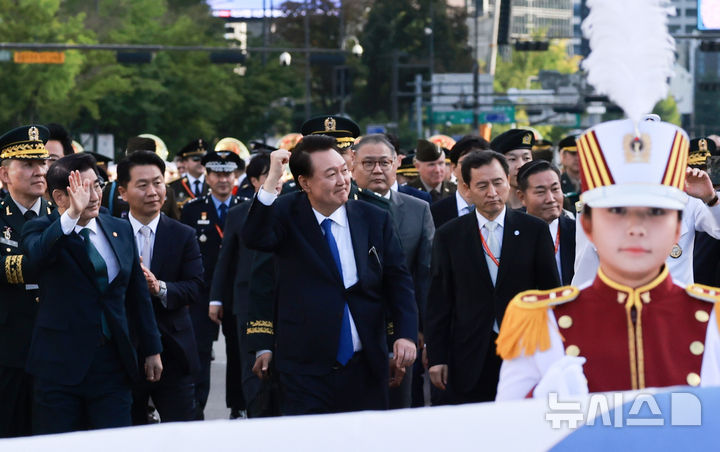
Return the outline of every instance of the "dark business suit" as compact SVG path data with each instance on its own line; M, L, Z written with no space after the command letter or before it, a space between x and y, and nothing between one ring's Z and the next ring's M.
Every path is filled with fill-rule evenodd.
M562 214L559 218L560 244L559 250L561 265L561 273L562 285L570 285L574 274L575 252L575 244L576 224L574 220Z
M102 292L98 285L95 270L88 256L83 239L77 233L63 234L60 217L41 217L27 223L23 231L23 243L31 264L39 269L40 302L26 369L36 377L36 433L49 433L76 430L86 426L86 421L92 429L130 425L131 381L139 379L138 356L143 357L161 353L162 346L145 279L141 270L137 248L129 222L101 213L97 218L97 233L105 236L117 260L119 272ZM108 340L102 332L101 319L104 314L111 335Z
M495 286L493 286L483 249L477 217L474 213L462 216L447 223L437 231L433 249L432 278L426 311L425 334L430 365L447 364L449 373L448 400L453 403L476 402L494 400L501 360L496 356L494 340L498 336L493 330L494 321L500 326L507 303L519 292L531 289L550 289L558 286L560 282L555 264L553 244L546 223L534 217L506 208L499 267Z
M423 318L430 278L430 267L432 244L435 231L428 203L412 196L401 193L390 191L390 210L406 259L406 264L413 278L416 304L419 312L419 319ZM416 360L415 364L408 369L400 387L390 389L390 408L407 408L411 406L411 392L413 379L420 388L418 396L422 396L422 382L419 374L423 371L421 360Z
M218 338L219 327L209 319L209 294L224 232L219 222L217 210L210 194L187 202L181 211L181 222L194 229L202 257L204 271L203 276L204 285L201 295L197 302L190 306L190 313L197 342L201 366L196 383L196 392L198 419L204 419L204 410L210 390L210 370L213 341ZM234 411L245 409L240 380L240 372L239 351L237 347L237 334L231 308L229 305L222 323L223 331L226 341L227 366L226 371L226 405ZM229 203L230 209L245 199L231 196Z
M152 296L153 307L162 339L163 352L161 356L164 368L161 381L152 383L145 381L135 385L133 393L133 424L147 424L147 404L150 396L163 422L193 420L196 414L194 380L200 367L196 342L188 307L197 301L202 290L202 259L193 229L161 213L154 240L150 270L157 279L165 282L168 289L165 306L158 297Z
M430 208L435 228L438 229L443 225L453 219L458 217L457 200L455 196L448 196L432 204Z
M22 229L27 221L11 197L8 196L0 202L0 402L0 438L31 434L32 420L32 376L24 371L38 305L38 292L36 282L36 272L30 267L20 242ZM39 216L51 215L53 207L44 200L40 201Z
M409 186L405 184L401 185L398 185L398 192L412 196L424 201L431 203L432 199L429 193Z
M418 325L412 280L406 268L404 255L389 214L365 202L349 201L345 204L359 281L346 290L325 238L305 193L299 192L279 197L271 206L266 206L255 198L241 234L247 246L275 254L278 263L276 345L274 360L283 384L283 414L295 414L387 408L388 360L385 321L385 305L389 306L396 336L416 342ZM363 350L355 354L347 366L338 368L336 364L342 317L346 302L353 317ZM344 386L345 391L333 390Z
M248 249L241 238L241 231L246 219L251 203L244 202L229 210L226 221L225 231L210 292L210 300L223 302L223 317L231 315L235 318L238 335L238 342L241 367L242 388L246 404L248 417L259 417L277 414L276 410L264 403L267 399L260 394L268 390L267 385L262 383L252 371L255 359L248 347L246 328L248 320L251 274L252 267L258 255L270 256L268 254ZM274 298L269 297L264 300L269 305L274 303ZM274 288L274 280L268 283L271 293ZM272 349L272 343L265 348Z

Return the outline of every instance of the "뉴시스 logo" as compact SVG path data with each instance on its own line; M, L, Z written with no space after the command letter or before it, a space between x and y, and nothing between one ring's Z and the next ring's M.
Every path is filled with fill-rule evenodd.
M671 392L669 406L662 410L656 398L659 394L640 393L635 395L628 401L623 401L623 393L599 393L590 395L587 402L584 406L580 401L558 401L558 393L549 393L548 398L548 411L545 415L545 420L549 422L553 429L562 428L564 422L568 428L575 429L581 425L592 426L598 425L618 428L623 427L663 426L667 424L674 426L700 426L702 422L702 408L700 399L694 394L689 392Z

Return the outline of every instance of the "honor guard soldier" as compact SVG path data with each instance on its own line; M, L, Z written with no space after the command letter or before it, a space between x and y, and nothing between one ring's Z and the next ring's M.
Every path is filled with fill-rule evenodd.
M202 139L197 139L190 142L178 152L184 164L186 173L180 178L170 183L169 186L174 192L178 208L182 209L185 203L190 200L206 196L208 193L209 186L206 182L204 168L202 164L202 159L207 153L206 142Z
M407 183L408 186L427 192L431 195L432 203L449 196L453 195L457 190L457 186L455 183L445 180L445 173L449 170L446 166L446 159L445 152L436 144L426 140L418 140L414 160L414 165L420 177Z
M123 200L119 193L117 181L113 181L104 185L102 200L102 206L106 207L113 216L120 218L127 218L130 208L128 203ZM139 137L131 137L128 141L125 152L126 156L138 151L148 151L159 155L155 139ZM175 200L175 195L173 190L167 188L166 195L161 211L169 217L176 220L180 220L180 210ZM96 153L91 153L94 157Z
M232 152L213 152L206 153L201 162L207 171L206 182L210 188L210 193L187 202L182 210L181 221L195 229L203 260L205 287L200 299L191 308L191 316L197 341L201 368L199 379L196 383L196 392L198 411L197 419L202 419L209 392L212 343L218 337L218 326L209 319L209 291L224 234L223 230L228 210L246 200L232 195L235 179L234 173L241 161L240 157ZM234 412L239 412L243 407L237 334L234 318L230 309L224 311L223 332L226 337L227 357L226 399L229 407Z
M680 286L671 276L665 261L681 235L683 210L688 200L686 181L698 176L686 167L688 140L684 131L669 123L620 120L601 124L584 133L577 141L581 166L593 170L581 173L583 211L580 223L597 250L600 263L595 280L583 287L567 286L545 291L528 291L517 294L507 309L497 342L498 354L503 358L497 400L522 398L527 396L544 397L553 391L561 396L594 392L631 390L679 385L706 386L720 383L720 338L714 305L720 298L720 289L698 285Z
M31 414L33 387L33 377L24 371L39 299L33 271L28 264L24 249L20 246L22 228L26 222L35 217L49 215L53 212L54 207L42 198L46 188L45 177L49 155L44 146L49 136L49 131L44 126L35 125L16 128L0 137L0 179L9 193L0 203L0 303L0 401L0 437L11 437L31 434Z

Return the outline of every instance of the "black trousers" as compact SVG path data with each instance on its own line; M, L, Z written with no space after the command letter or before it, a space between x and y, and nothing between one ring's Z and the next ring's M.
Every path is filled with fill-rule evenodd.
M438 404L454 404L475 403L491 401L495 401L500 369L503 360L497 355L496 351L495 340L498 336L493 333L491 343L488 347L482 371L478 380L474 386L468 390L460 391L452 385L452 375L453 369L449 369L449 374L447 389L441 398L445 403ZM437 390L438 394L444 391Z
M328 374L320 376L310 375L299 375L280 372L281 410L282 415L293 415L334 413L367 410L384 410L388 408L388 379L379 379L373 374L367 361L362 352L355 354L346 366L339 367Z
M32 431L33 378L22 369L11 367L0 366L0 438L4 438L30 435Z
M226 405L234 414L238 411L246 409L246 402L242 388L242 369L241 354L239 346L237 319L235 315L224 315L222 323L222 328L225 339L227 363L226 370L226 384L225 388L226 394Z
M176 360L163 354L161 358L163 363L163 372L159 382L149 382L145 380L134 385L133 389L132 418L133 425L140 425L147 424L147 412L148 402L151 397L162 422L188 421L194 420L197 413L195 395L195 376L182 368Z
M83 381L76 385L64 385L41 378L36 378L33 413L34 413L34 434L48 434L75 431L87 428L94 429L122 427L131 425L131 384L112 342L98 347L89 370Z
M213 343L217 339L218 333L218 326L208 318L208 301L199 300L190 306L190 313L196 340L199 355L200 369L196 376L195 383L195 397L196 411L195 420L204 420L204 410L209 396L211 376L211 362Z
M249 418L278 416L280 413L278 375L271 360L269 376L268 380L260 380L252 371L255 361L255 353L248 350L246 341L245 326L246 320L242 319L238 316L234 316L238 333L238 345L240 357L242 387L243 397L246 403L247 417Z

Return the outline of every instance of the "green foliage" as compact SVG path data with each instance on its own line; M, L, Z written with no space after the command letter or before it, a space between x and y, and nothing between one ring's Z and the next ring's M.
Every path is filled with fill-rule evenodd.
M498 58L494 82L494 91L499 92L506 92L509 88L524 89L538 89L540 85L531 78L537 77L540 70L555 70L561 73L574 73L578 71L580 56L568 56L567 50L568 42L564 40L552 41L547 51L515 51L511 48L508 59Z
M671 95L665 99L658 102L654 108L652 113L659 115L663 121L668 122L674 124L678 126L682 126L681 122L681 116L678 110L676 102L673 96Z

